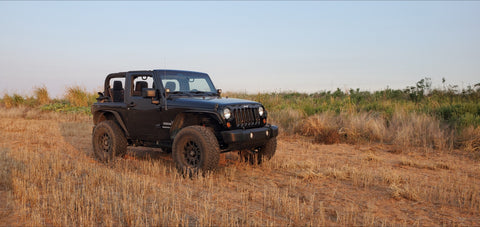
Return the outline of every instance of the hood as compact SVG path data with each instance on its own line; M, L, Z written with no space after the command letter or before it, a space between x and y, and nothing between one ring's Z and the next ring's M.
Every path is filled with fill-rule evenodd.
M231 106L240 105L244 105L261 106L261 104L257 102L248 100L231 98L206 97L175 97L168 101L168 107L186 107L193 108L210 109L214 109L217 107Z

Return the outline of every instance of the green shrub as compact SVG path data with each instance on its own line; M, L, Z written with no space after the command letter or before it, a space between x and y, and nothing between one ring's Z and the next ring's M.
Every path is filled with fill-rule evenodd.
M51 111L65 113L79 113L91 115L91 109L90 107L82 106L74 106L70 104L71 103L65 100L61 101L62 100L57 100L53 102L52 103L41 106L40 109L46 111Z

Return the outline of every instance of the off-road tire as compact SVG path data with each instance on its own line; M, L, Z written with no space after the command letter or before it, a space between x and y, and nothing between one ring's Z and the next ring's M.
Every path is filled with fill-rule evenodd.
M239 155L242 161L247 162L253 165L257 164L258 165L262 164L263 161L266 161L271 159L274 155L276 151L277 142L276 138L272 138L268 140L261 146L251 150L243 150L239 151Z
M92 135L92 141L94 154L97 159L103 162L107 163L113 160L115 156L123 157L127 150L127 141L125 137L124 133L116 122L111 120L107 120L101 122L94 127Z
M172 149L172 157L176 164L177 169L182 173L190 175L196 174L200 171L206 172L215 170L218 167L220 155L220 151L218 142L214 134L209 128L201 126L189 126L182 129L175 137Z

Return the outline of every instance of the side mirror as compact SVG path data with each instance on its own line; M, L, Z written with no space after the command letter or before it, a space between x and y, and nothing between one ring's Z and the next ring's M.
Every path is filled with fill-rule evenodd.
M142 97L145 98L154 98L156 95L156 90L152 88L146 88L142 89Z
M217 89L217 93L220 98L222 91L222 89Z

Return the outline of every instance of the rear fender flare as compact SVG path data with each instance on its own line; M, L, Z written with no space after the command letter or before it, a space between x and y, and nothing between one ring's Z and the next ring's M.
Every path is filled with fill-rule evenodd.
M124 132L127 138L130 137L127 129L125 124L122 119L119 113L115 111L111 111L107 110L105 111L101 111L103 112L94 115L94 120L95 124L99 123L99 120L101 116L104 116L108 114L112 114L117 122Z

